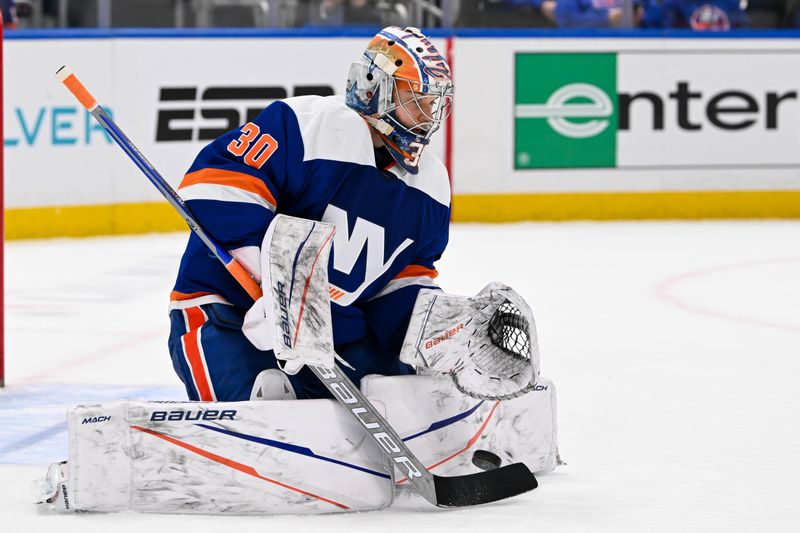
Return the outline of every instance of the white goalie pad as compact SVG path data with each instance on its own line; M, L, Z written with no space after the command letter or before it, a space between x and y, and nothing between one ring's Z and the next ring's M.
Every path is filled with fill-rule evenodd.
M73 510L109 512L129 510L143 512L229 514L308 514L371 510L387 507L392 501L392 474L381 451L358 423L334 400L305 400L301 401L261 401L218 403L182 402L117 402L101 405L74 407L68 414L70 451L68 463L67 496Z
M387 420L426 467L437 475L449 476L469 474L521 461L535 474L544 474L552 471L559 463L557 443L556 394L553 382L542 378L527 394L511 400L481 400L462 394L448 376L440 375L418 375L389 377L372 375L362 379L361 388L368 399L385 407ZM402 476L398 476L398 483L404 482Z
M499 282L492 282L473 297L456 296L429 290L420 291L415 304L400 354L401 361L419 368L451 375L460 391L476 398L491 399L509 399L523 394L534 387L539 373L539 354L535 323L531 309L522 297L509 287Z

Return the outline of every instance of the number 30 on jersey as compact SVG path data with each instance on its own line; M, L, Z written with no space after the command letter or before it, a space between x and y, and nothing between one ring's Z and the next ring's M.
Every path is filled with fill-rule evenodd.
M277 141L268 133L260 134L260 127L251 121L242 127L242 132L238 139L231 140L226 149L235 156L240 156L244 155L244 161L247 165L257 169L261 168L272 155L278 147Z

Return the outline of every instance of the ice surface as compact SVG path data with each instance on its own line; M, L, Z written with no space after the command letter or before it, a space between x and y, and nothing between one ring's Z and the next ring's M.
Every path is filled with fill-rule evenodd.
M166 350L168 296L186 234L111 238L14 242L6 244L6 318L7 388L0 392L0 517L1 531L57 532L170 530L217 531L380 531L559 532L800 531L800 221L749 222L453 225L449 249L439 265L439 283L449 292L471 295L495 278L513 287L530 301L539 327L542 371L558 388L561 453L569 464L540 479L540 489L516 499L476 508L441 512L405 491L392 508L381 512L307 517L215 517L124 514L51 516L37 514L28 494L29 481L44 474L47 463L66 457L65 408L74 403L117 398L184 399Z

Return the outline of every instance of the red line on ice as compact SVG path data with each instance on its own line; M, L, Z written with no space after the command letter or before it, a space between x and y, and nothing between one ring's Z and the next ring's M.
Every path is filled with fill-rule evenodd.
M159 330L139 335L130 339L97 349L82 357L65 361L46 370L18 379L14 379L14 383L19 385L35 383L63 372L87 365L101 359L118 355L117 351L127 349L133 346L163 335L163 330Z
M684 302L679 296L671 293L672 288L688 280L726 272L783 263L800 262L800 257L789 257L787 258L777 258L716 266L698 270L681 273L658 282L654 288L657 298L667 303L687 311L725 320L737 322L755 326L794 332L800 332L800 326L765 321L745 316L740 316Z

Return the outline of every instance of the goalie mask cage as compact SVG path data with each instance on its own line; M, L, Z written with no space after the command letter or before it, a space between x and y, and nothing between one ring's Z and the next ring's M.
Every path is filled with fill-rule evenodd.
M5 383L4 330L4 313L5 309L4 304L4 246L5 242L4 217L4 170L5 162L3 150L4 141L3 122L3 109L4 105L3 96L3 29L4 23L1 10L0 13L0 137L3 141L0 145L0 388L4 387Z

